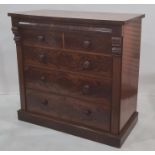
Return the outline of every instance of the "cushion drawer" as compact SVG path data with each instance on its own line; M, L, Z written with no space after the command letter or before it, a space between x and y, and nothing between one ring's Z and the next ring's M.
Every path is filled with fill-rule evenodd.
M106 106L109 106L111 102L111 80L107 79L104 80L103 77L99 78L92 78L85 76L80 76L77 74L69 74L65 72L53 70L48 71L46 70L41 70L38 68L27 66L26 65L25 72L26 87L30 88L34 88L40 90L42 90L48 92L53 92L62 94L89 101L90 102L95 102L102 103Z
M89 52L107 53L110 53L111 55L112 47L112 38L111 34L101 33L85 33L77 32L74 32L70 33L65 33L64 36L64 47L67 49L79 50Z
M41 46L49 47L58 48L62 48L62 34L58 32L49 31L43 30L27 29L25 29L21 31L22 40L22 44L24 45Z
M59 50L47 50L40 48L25 47L23 48L24 54L24 60L26 64L32 64L39 65L44 67L53 68L57 68L57 69L69 71L76 72L93 75L102 75L107 77L111 77L112 75L112 57L110 56L105 56L90 54L85 54L77 52L71 52Z
M105 109L101 104L88 103L84 101L79 100L72 98L59 95L44 93L28 89L26 91L27 111L38 114L50 116L55 118L62 119L68 121L72 123L76 123L77 126L79 122L82 126L90 127L89 126L103 130L109 131L110 127L110 111L109 109Z

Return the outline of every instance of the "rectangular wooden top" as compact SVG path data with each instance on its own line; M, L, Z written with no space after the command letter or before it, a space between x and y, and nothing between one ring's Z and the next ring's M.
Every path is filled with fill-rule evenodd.
M115 13L97 12L83 12L71 11L53 10L37 10L33 11L28 11L22 12L8 13L9 16L16 17L40 17L40 18L44 17L51 18L68 19L82 19L93 20L106 21L110 21L115 22L124 23L137 18L142 18L146 15L142 14L137 14L119 13Z

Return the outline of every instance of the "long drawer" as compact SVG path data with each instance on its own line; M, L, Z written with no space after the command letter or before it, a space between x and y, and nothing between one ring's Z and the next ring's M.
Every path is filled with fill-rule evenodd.
M71 52L59 50L51 50L40 48L35 48L24 46L23 48L24 62L27 64L33 64L38 65L49 68L56 68L62 70L70 71L74 72L78 72L84 74L96 75L100 76L111 77L112 75L112 56L105 56L90 54L86 54L78 52Z
M109 131L110 127L110 110L108 109L104 109L103 105L102 104L98 104L88 103L87 102L68 97L59 95L57 95L50 93L50 94L32 90L28 89L26 89L26 93L27 111L33 113L52 117L65 120L70 122L72 123L76 123L77 126L79 122L82 126L88 127L97 128L102 130Z
M81 76L77 74L69 74L65 72L54 70L44 70L26 65L25 68L25 83L27 88L32 88L48 92L54 92L60 94L66 95L85 100L90 102L101 103L106 106L109 106L111 103L111 81L110 79L96 78L91 78L87 76Z

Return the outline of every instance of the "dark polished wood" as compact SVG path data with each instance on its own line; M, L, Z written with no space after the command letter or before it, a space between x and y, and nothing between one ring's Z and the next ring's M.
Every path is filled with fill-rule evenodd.
M98 142L102 143L116 147L121 147L123 143L130 133L134 127L137 122L138 118L138 114L137 112L132 115L132 116L126 124L122 131L121 131L119 135L117 135L109 134L108 132L104 132L97 129L94 129L86 127L73 123L68 122L63 120L45 116L38 115L34 113L27 112L20 110L18 112L18 119L21 120L33 123L34 124L35 124L47 127L60 131L85 138Z
M80 33L76 32L78 33L72 33L66 34L65 32L64 37L64 45L66 49L80 50L82 51L97 52L101 53L99 52L111 53L112 40L111 39L111 32L110 34L105 32L103 35L102 33L96 34L86 33L86 34L79 32Z
M21 110L18 111L18 117L19 119L65 132L99 142L118 147L122 145L136 123L138 118L137 107L138 79L140 51L141 27L141 20L144 15L130 14L94 13L87 12L53 11L43 10L41 11L36 11L13 13L8 13L12 18L12 30L15 36L14 39L16 43L17 49L18 64L20 88L21 104Z
M30 30L25 29L21 31L22 43L24 46L25 44L32 45L38 45L47 47L60 48L62 47L62 40L61 33L55 32L51 32L44 30L34 30L32 29Z
M126 123L126 122L131 116L135 111L136 113L137 105L137 98L138 86L139 66L140 52L140 48L141 28L141 20L139 19L140 20L133 21L123 26L124 32L123 30L124 42L123 50L122 63L121 87L121 95L120 114L120 131Z
M60 20L66 19L67 20L81 19L82 20L94 20L98 22L101 21L112 23L114 22L118 24L124 24L124 23L138 18L142 18L146 15L142 14L137 14L119 13L115 13L97 12L80 12L72 11L54 10L34 10L36 11L31 11L19 12L9 13L8 15L13 17L17 17L21 18L25 17L30 18L50 18Z
M35 90L31 90L27 89L26 92L27 107L27 111L41 115L44 115L52 117L61 119L65 121L67 121L88 127L96 128L102 130L109 131L110 129L110 109L104 108L100 102L100 104L87 102L80 100L75 99L71 97L65 97L67 96L53 94L43 93ZM61 104L61 109L60 107Z
M112 56L106 55L102 55L90 54L92 53L87 54L76 51L66 51L58 49L51 49L39 48L24 46L23 50L24 56L24 60L25 64L33 64L39 66L67 71L88 75L89 74L90 76L94 74L96 75L94 76L103 76L109 78L113 77L112 76L112 64L113 66Z
M107 79L99 78L92 78L84 76L75 75L73 74L69 74L65 72L52 70L45 70L43 71L34 67L26 66L25 79L25 86L29 88L34 89L42 90L48 92L52 92L74 97L92 102L97 102L102 103L106 105L110 105L112 96L111 93L111 80ZM29 67L29 69L26 68Z

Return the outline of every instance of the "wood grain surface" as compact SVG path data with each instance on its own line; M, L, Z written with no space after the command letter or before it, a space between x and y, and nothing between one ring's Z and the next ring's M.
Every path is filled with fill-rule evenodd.
M140 47L141 31L141 20L144 14L128 14L108 13L78 12L40 10L36 11L11 13L7 14L12 17L12 30L14 34L14 39L16 43L18 63L20 91L21 103L21 108L18 112L19 119L69 133L113 146L120 147L129 134L136 123L138 118L137 107L138 80L139 70Z

